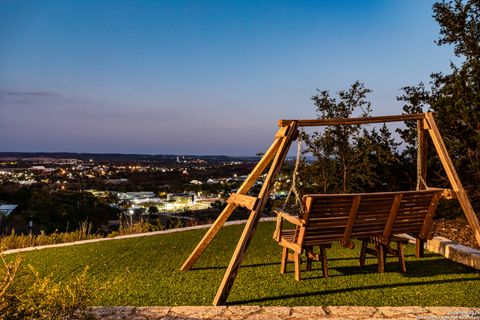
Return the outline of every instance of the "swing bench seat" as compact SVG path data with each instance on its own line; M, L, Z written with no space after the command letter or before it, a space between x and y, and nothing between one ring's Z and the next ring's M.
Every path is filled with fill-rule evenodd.
M307 270L311 269L312 260L319 260L322 264L322 273L324 277L328 277L328 271L326 249L330 247L333 242L339 242L345 247L352 249L354 246L353 239L358 239L362 241L360 260L360 266L364 266L366 254L373 254L377 256L379 272L384 272L386 254L396 256L399 260L402 272L406 272L403 245L409 242L407 238L398 235L407 233L416 238L423 241L431 238L429 231L437 205L446 189L430 188L426 190L345 194L309 194L302 196L302 213L297 217L291 215L284 211L275 211L277 215L276 229L273 237L283 248L282 252L281 273L285 273L287 260L293 260L295 265L295 278L298 282L301 278L300 271L301 255L306 252ZM294 225L294 228L284 228L284 221ZM313 252L313 248L319 246L321 251L317 254ZM396 242L396 249L390 246L391 242ZM368 247L373 244L373 248Z

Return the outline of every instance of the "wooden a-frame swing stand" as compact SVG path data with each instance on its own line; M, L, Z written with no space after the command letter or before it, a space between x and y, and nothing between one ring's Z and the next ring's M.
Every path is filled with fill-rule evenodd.
M275 179L287 154L292 142L297 139L299 133L298 128L312 126L351 125L358 124L396 122L416 120L418 127L417 186L418 190L426 189L427 131L430 136L451 185L451 195L458 200L467 219L474 232L476 240L480 245L480 225L477 217L450 158L432 113L372 117L362 118L330 119L298 120L279 120L279 129L272 144L236 193L231 194L225 208L181 267L181 271L188 271L196 262L226 221L238 206L246 207L251 212L214 300L212 305L225 305L248 246L252 238L261 215L273 187ZM246 194L270 164L269 170L260 192L256 198ZM417 256L423 255L423 241L417 241Z

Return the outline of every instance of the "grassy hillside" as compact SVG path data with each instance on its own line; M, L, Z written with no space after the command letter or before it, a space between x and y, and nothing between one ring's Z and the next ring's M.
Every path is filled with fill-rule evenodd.
M417 305L480 306L480 301L476 293L480 287L480 272L445 259L439 255L427 254L427 258L415 259L413 246L407 246L407 274L400 274L397 259L388 259L385 274L377 274L374 257L367 260L367 266L362 270L358 268L359 245L355 250L344 249L336 245L327 251L329 259L330 277L323 280L318 264L314 264L314 271L302 271L303 281L295 282L293 274L293 265L289 264L287 274L282 276L279 272L281 249L271 238L275 223L260 223L228 300L232 304L279 305L390 305L394 306ZM57 281L68 282L73 276L78 274L88 265L89 286L96 292L95 305L210 305L221 280L243 226L224 227L212 244L190 272L179 272L179 267L206 231L201 230L156 236L112 241L76 246L43 250L24 254L24 260L16 286L29 286L22 282L22 276L30 272L26 265L30 264L43 275L52 274Z

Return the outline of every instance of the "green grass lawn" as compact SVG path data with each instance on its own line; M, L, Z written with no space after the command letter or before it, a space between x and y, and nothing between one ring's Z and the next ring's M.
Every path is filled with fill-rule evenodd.
M275 305L363 305L376 306L385 305L396 306L411 305L480 307L480 272L456 263L434 254L426 254L426 258L416 259L414 255L414 246L408 245L406 249L407 274L400 273L397 259L388 259L384 275L376 273L376 258L367 259L367 266L362 270L358 267L359 245L353 251L335 245L328 251L330 274L328 279L322 278L318 263L314 263L314 271L305 271L305 262L302 266L302 282L295 282L293 272L293 264L289 264L285 276L279 273L281 249L271 238L275 223L267 222L259 225L228 299L228 304ZM210 305L222 278L243 227L243 225L224 227L190 272L182 272L178 269L207 230L200 230L140 238L117 240L77 246L33 251L25 254L19 277L30 272L26 265L30 264L42 275L52 274L56 281L68 282L74 275L79 274L85 266L89 266L89 284L96 293L95 305L132 305L136 306L157 305ZM22 285L20 280L16 285Z

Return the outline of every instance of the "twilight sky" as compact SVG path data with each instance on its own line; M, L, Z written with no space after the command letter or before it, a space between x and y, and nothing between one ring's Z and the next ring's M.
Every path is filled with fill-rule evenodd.
M399 1L370 0L332 1L94 1L0 0L0 151L52 151L117 153L251 155L265 151L272 141L278 118L314 118L314 108L309 98L317 88L335 91L346 88L357 79L371 89L374 115L401 114L401 105L396 100L402 86L427 82L430 72L445 71L454 57L451 48L435 46L440 29L432 17L432 1L405 0Z

